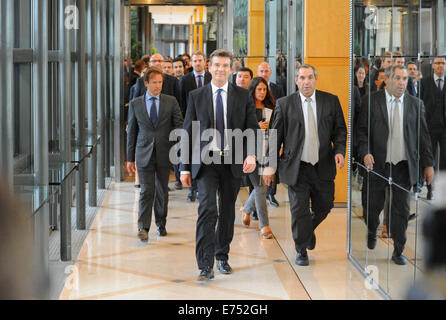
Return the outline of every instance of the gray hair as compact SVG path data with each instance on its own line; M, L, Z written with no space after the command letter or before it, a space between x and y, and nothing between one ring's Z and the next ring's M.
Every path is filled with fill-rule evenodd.
M313 71L315 78L317 78L317 70L313 65L307 64L303 64L296 68L295 73L295 77L297 78L299 77L300 69L310 69L310 67Z
M404 71L408 72L408 70L406 66L396 65L392 65L394 66L387 67L385 70L385 74L387 79L391 79L397 69L406 70Z

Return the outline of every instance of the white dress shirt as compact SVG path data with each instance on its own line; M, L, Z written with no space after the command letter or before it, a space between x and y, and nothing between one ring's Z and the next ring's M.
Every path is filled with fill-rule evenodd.
M438 88L438 78L439 79L443 80L441 82L441 88L438 89L441 89L442 90L444 86L445 82L444 84L444 77L438 77L434 72L434 78L435 84Z
M202 86L206 85L205 84L205 71L201 72L203 73L198 73L195 71L193 71L194 76L197 88L198 88L198 77L199 75L203 77L201 77L202 82Z
M387 89L385 89L387 110L388 114L389 134L387 142L387 151L386 162L390 162L390 156L391 152L390 147L390 142L391 138L390 135L392 128L393 118L393 114L395 105L394 100L398 98L393 96L388 93ZM400 133L391 133L394 134L400 134L404 139L404 128L403 124L404 114L404 101L405 93L399 98L400 102L399 104L400 124ZM403 144L402 149L403 160L407 160L405 146Z
M310 140L310 136L308 122L308 104L306 101L307 98L300 92L299 93L302 104L302 108L304 116L305 130L305 138L302 156L301 159L302 161L309 162L308 159L309 149L306 147L310 144L318 143L317 144L318 148L316 149L319 150L319 139L317 136L317 141L312 141ZM317 112L316 91L314 91L313 95L310 97L311 101L311 105L313 110L315 122L316 122L316 129L318 129L317 119Z

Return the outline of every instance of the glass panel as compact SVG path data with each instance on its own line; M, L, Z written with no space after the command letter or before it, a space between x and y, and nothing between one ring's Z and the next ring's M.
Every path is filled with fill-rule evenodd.
M248 35L248 1L242 0L234 0L233 3L233 52L234 56L239 56L243 57L248 55L248 45L247 41Z

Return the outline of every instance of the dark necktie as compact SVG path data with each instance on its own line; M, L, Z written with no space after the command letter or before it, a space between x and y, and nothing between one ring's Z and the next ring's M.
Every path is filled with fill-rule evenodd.
M441 91L442 89L442 84L441 83L442 79L440 78L438 80L437 78L438 85L438 87Z
M216 128L217 130L220 134L220 143L217 142L218 148L221 150L225 149L224 148L224 127L225 129L224 120L224 112L222 96L221 95L222 89L218 89L217 91L216 106Z
M156 98L152 97L151 99L150 97L151 102L150 117L152 123L156 128L158 117L156 107L156 102L155 104Z
M202 79L203 76L201 75L197 75L198 79L198 88L201 88L203 86Z

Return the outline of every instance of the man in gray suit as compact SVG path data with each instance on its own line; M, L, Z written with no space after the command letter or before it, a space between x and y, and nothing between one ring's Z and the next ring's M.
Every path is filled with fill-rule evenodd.
M168 203L168 186L171 164L169 157L169 152L174 143L168 140L172 130L183 127L183 119L180 107L175 98L161 93L163 85L163 74L161 69L152 66L145 74L145 84L147 91L144 95L130 101L129 110L127 147L128 171L132 173L136 171L136 165L141 183L141 190L139 202L138 225L138 237L143 241L147 241L152 217L152 207L154 203L155 219L159 236L167 236L166 222Z
M269 167L264 170L264 181L269 186L274 179L274 172L278 169L281 182L288 184L288 190L292 223L292 233L297 253L296 264L302 266L309 266L309 260L307 250L315 249L316 239L314 231L327 216L334 205L334 181L336 174L336 164L341 169L344 165L344 159L346 148L347 130L341 106L338 97L329 93L316 90L317 72L313 66L305 64L297 68L295 78L299 91L288 96L277 100L271 129L277 130L277 142L270 138L269 143L277 143L277 147L283 144L283 152L279 162L278 168ZM269 157L279 157L278 153ZM310 198L311 200L312 214L310 210Z
M390 204L390 221L388 231L393 239L394 247L392 259L396 265L405 265L407 261L403 254L406 238L406 234L410 209L410 195L409 190L417 183L419 175L419 168L424 171L424 177L428 184L432 181L434 172L432 150L428 129L426 124L424 104L417 98L405 93L408 82L408 72L405 66L395 65L386 69L386 88L370 95L370 107L368 103L368 99L364 99L358 121L357 139L359 158L363 161L364 165L376 173L365 175L362 193L363 216L368 228L367 245L371 251L375 248L377 240L376 230L379 224L379 214L384 208L386 188L389 188L389 177L392 182L391 186L392 194ZM382 179L379 175L387 179Z

